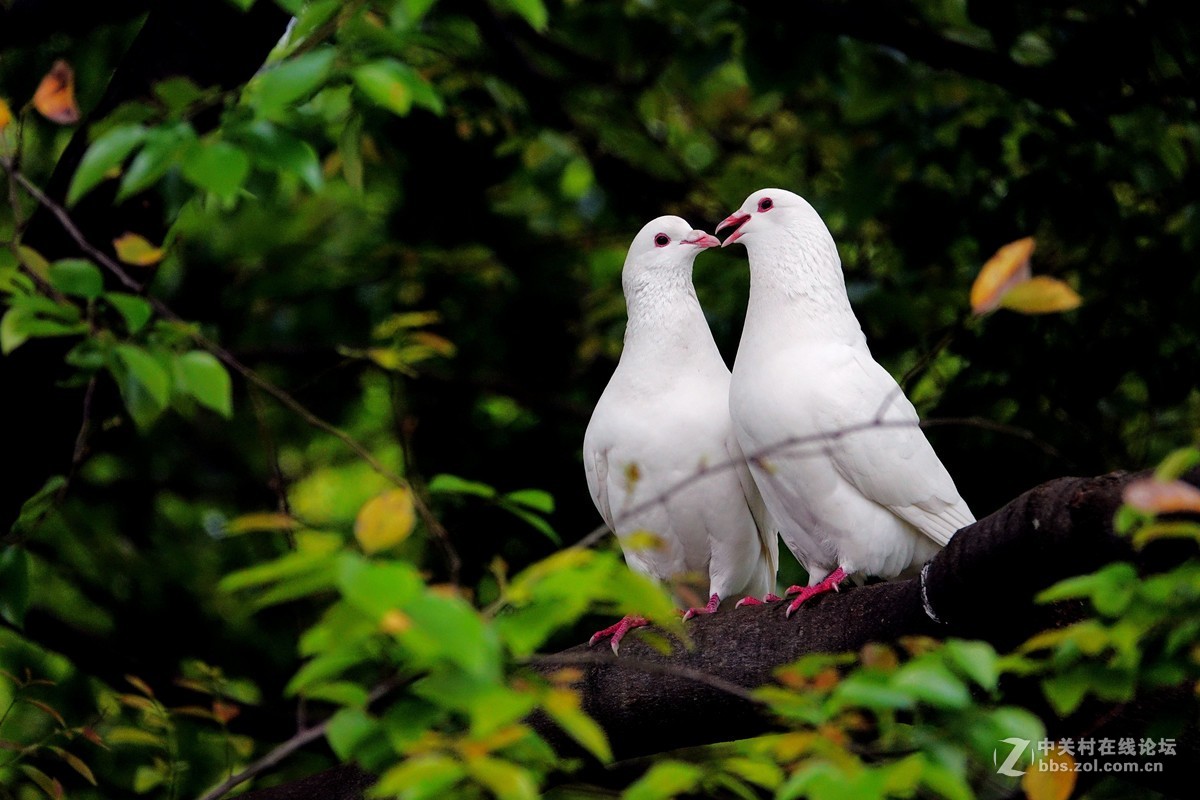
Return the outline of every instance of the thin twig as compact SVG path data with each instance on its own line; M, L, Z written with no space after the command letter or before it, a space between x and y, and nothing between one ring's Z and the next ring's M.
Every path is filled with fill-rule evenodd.
M94 374L89 380L84 395L81 424L77 434L73 450L72 458L65 482L59 490L57 500L61 502L65 495L79 468L85 459L87 451L87 442L91 427L91 410L97 379Z
M354 437L316 415L287 392L242 363L230 352L203 335L158 298L146 294L145 298L160 317L183 326L197 346L207 351L247 381L271 396L311 426L337 439L381 476L396 485L407 488L409 483L385 465ZM7 159L0 159L0 165L32 196L53 215L78 247L116 277L122 284L133 292L141 294L143 287L119 264L89 242L64 208L45 194ZM452 582L457 584L461 567L461 560L454 548L447 532L421 497L412 493L414 507L427 528L439 544Z
M272 470L272 476L268 485L276 496L276 509L291 519L293 516L287 491L287 483L283 473L273 435L266 421L259 392L255 387L251 386L248 393L252 409L259 431L261 443L265 450ZM296 550L296 544L293 530L289 527L284 530L285 536L289 549Z
M1062 460L1062 454L1040 439L1032 431L979 417L935 418L914 422L903 420L884 420L882 414L896 393L894 389L887 397L874 418L868 421L829 431L802 436L793 436L744 456L744 462L762 466L769 457L792 459L810 457L814 451L780 454L780 452L815 444L821 449L827 449L830 443L852 435L879 428L929 427L957 426L976 427L1013 436L1029 442L1051 456ZM657 494L623 510L613 521L617 528L634 516L664 503L679 492L711 475L736 467L742 461L731 458L714 464L704 464L687 476L675 482ZM598 543L610 533L608 525L600 525L573 544L570 548L588 548Z
M238 773L231 776L221 783L201 796L198 800L218 800L234 788L276 765L297 750L324 736L331 718L320 723L299 731L289 739L283 742ZM378 700L402 684L400 680L390 680L377 685L368 695L368 705Z
M661 663L622 656L620 657L604 653L565 652L554 654L529 656L524 662L532 666L545 665L615 665L647 673L677 677L696 682L754 704L764 703L754 696L751 691L739 685L718 677L690 667L674 664Z

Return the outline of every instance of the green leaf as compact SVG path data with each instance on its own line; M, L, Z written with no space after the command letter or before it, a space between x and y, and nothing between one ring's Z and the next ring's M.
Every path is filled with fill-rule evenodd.
M594 184L594 175L591 165L584 158L575 158L568 163L560 176L559 189L563 196L571 200L578 200L588 193Z
M153 129L148 132L144 148L136 155L123 176L116 198L119 202L153 185L174 165L187 147L195 138L195 132L188 123L179 123L170 127Z
M1139 579L1134 565L1124 562L1118 562L1107 566L1096 572L1063 580L1037 595L1036 600L1041 603L1084 597L1090 598L1097 611L1106 616L1117 616L1127 608L1136 591Z
M451 796L448 791L466 775L465 767L453 757L441 754L432 754L412 757L385 772L372 792L385 796L400 796L407 800L425 800Z
M132 151L145 141L148 132L145 126L134 124L114 127L95 140L84 155L72 179L67 196L67 205L72 206L105 178L113 170L120 166Z
M411 619L414 625L402 635L402 643L411 651L428 659L445 660L454 663L473 676L498 680L500 645L495 629L485 625L478 611L458 597L446 597L426 592L405 606L404 611Z
M745 757L733 757L723 760L722 767L727 771L745 780L767 789L775 789L784 781L784 772L776 763Z
M230 377L223 364L211 354L202 350L193 350L176 358L177 375L182 379L180 389L195 398L197 402L226 418L230 418L232 414L231 384Z
M353 708L344 708L335 713L328 721L326 729L326 737L334 753L343 761L349 761L353 756L355 751L361 744L374 736L378 729L378 722L362 710Z
M188 149L183 157L182 171L185 178L199 188L225 199L233 197L243 184L249 172L250 160L244 150L230 143L220 140L200 143Z
M503 0L503 5L509 7L524 19L531 27L540 32L546 29L548 22L548 12L542 0Z
M999 666L998 657L994 649L985 642L980 642L952 639L946 642L944 651L950 662L980 686L990 691L996 689L999 676Z
M419 596L424 585L416 568L404 561L373 562L355 553L345 551L337 559L337 585L348 603L374 619L378 619L390 610L407 605Z
M104 300L110 304L122 317L129 333L134 334L141 330L149 320L152 315L152 307L148 301L136 295L117 292L110 292L103 295Z
M910 693L890 686L873 677L858 673L853 673L835 687L832 698L839 707L854 706L875 710L900 709L908 709L913 707L914 701Z
M156 405L163 409L169 404L171 382L168 372L156 358L144 349L135 345L124 344L116 346L116 353L134 381L144 388Z
M454 475L446 474L438 474L433 477L428 484L427 489L431 494L443 493L450 494L461 494L472 495L490 499L495 497L497 493L495 489L489 485L480 482L468 480Z
M52 509L56 501L57 493L67 485L66 478L60 475L55 475L48 479L39 490L22 504L19 514L11 529L13 533L31 532L34 525L47 513Z
M540 795L536 780L530 771L508 761L486 756L470 759L467 766L470 776L486 788L499 800L536 800Z
M1193 447L1188 447L1176 450L1163 459L1155 470L1155 478L1160 481L1167 482L1181 478L1187 471L1200 464L1200 449Z
M347 670L371 659L370 654L357 648L339 650L319 655L305 663L289 682L285 688L285 694L290 695L301 693L309 686L329 679L342 674Z
M579 695L574 691L567 689L553 689L548 692L543 701L543 708L552 719L574 740L600 761L606 763L611 762L613 757L607 737L602 728L582 710Z
M182 76L174 76L156 83L153 88L153 93L163 104L166 108L167 115L173 117L180 115L193 105L211 96L213 92L202 89L189 79Z
M26 322L32 316L18 308L9 308L0 320L0 353L7 355L13 352L29 338L26 329Z
M285 61L257 76L254 82L253 98L261 112L268 116L274 116L292 107L301 99L315 91L327 78L332 67L336 53L335 49L325 47Z
M512 502L528 507L545 514L553 513L555 506L553 497L549 492L535 489L526 489L505 493L504 498Z
M1077 669L1073 669L1061 674L1044 679L1042 685L1045 696L1060 717L1064 717L1074 711L1082 701L1089 689L1089 684L1084 673Z
M373 103L400 116L407 115L415 103L440 115L444 108L440 97L430 84L412 68L394 59L382 59L357 67L353 73L355 84Z
M244 130L244 138L255 163L262 167L294 175L304 182L311 190L318 190L323 184L323 177L318 154L311 145L266 120L258 120Z
M13 296L9 301L11 306L0 321L0 350L5 354L10 353L31 337L50 337L71 335L86 332L88 326L80 321L80 310L69 301L61 304L50 298L39 295Z
M103 291L103 277L98 267L88 260L82 259L64 259L51 263L48 271L50 284L64 294L89 299L99 297Z
M548 522L535 514L518 507L507 504L503 506L511 513L520 518L539 531L556 544L562 545L561 538Z
M332 552L340 543L340 537L331 536L333 548L325 551L319 548L290 552L273 560L261 563L226 575L217 585L221 592L234 592L304 575L324 569L328 569L332 579L333 575L331 559Z
M331 681L305 687L299 694L309 700L316 700L328 702L351 708L365 709L369 699L367 690L360 685L349 681Z
M24 549L13 544L0 550L0 618L17 627L22 627L25 614L28 610L30 591L28 554Z
M20 770L49 797L53 800L61 800L64 796L63 788L60 782L56 779L51 778L39 769L31 765L22 763L17 765Z
M137 768L134 775L133 786L134 792L138 794L145 794L149 792L160 785L167 779L163 769L158 766L142 765Z
M943 665L923 660L914 660L900 667L892 677L891 683L895 688L909 692L921 701L937 707L952 709L961 709L970 704L971 698L966 685Z
M627 789L623 796L624 800L662 800L693 791L697 788L703 775L703 771L699 766L679 761L667 760L654 764L646 774Z

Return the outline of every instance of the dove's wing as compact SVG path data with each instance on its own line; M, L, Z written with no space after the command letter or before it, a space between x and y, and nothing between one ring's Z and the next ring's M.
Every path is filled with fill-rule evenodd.
M840 398L861 398L856 402L822 403L819 424L824 431L842 430L879 420L879 426L840 437L830 443L828 451L838 473L867 498L885 507L939 545L944 546L956 532L975 520L948 473L920 428L917 412L888 372L861 349L846 347L848 356L830 383L836 384Z

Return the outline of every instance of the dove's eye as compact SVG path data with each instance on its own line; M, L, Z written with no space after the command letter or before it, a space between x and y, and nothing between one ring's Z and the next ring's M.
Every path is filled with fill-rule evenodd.
M660 233L655 236L654 241L656 247L664 247L670 243L670 238L666 234Z
M769 198L764 198L759 201L758 206L758 212L764 212L770 210L773 206L773 201Z

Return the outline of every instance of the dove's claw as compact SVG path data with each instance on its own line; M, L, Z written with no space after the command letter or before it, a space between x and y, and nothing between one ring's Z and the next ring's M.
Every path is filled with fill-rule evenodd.
M593 646L606 637L611 637L610 644L614 654L619 654L619 644L629 630L650 624L646 618L634 615L629 615L612 625L593 634L589 641L589 646Z
M688 620L699 614L710 614L715 613L720 603L720 599L719 595L714 593L711 596L706 606L701 608L690 608L684 615L684 621Z
M747 596L738 601L734 608L739 608L743 606L755 606L778 601L784 599L773 593L769 593L760 600L752 596Z
M788 618L806 601L814 596L831 591L839 591L840 584L848 577L844 570L840 567L831 573L824 579L813 586L805 587L789 587L788 594L791 594L793 589L799 593L788 607L785 614Z

